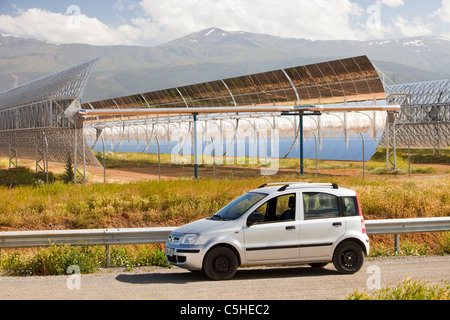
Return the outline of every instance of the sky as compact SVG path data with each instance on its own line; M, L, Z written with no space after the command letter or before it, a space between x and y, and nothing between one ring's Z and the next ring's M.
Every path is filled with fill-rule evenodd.
M241 31L312 40L367 40L392 39L422 36L436 36L450 38L450 0L253 0L75 0L0 0L0 34L31 38L54 43L83 43L95 45L123 45L154 46L212 27L217 27L227 31Z

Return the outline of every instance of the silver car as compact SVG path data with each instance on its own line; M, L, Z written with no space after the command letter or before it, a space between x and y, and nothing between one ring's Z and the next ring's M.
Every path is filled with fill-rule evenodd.
M339 187L335 184L299 183L279 183L264 185L241 196L210 217L188 224L177 229L170 235L165 247L166 260L172 265L195 271L204 271L209 278L216 280L232 279L239 266L286 264L308 264L314 267L323 267L332 261L339 273L354 273L360 270L369 251L369 239L365 231L365 226L358 198L355 191Z

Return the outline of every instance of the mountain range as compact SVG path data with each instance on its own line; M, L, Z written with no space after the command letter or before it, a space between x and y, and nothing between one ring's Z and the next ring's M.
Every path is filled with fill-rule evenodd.
M450 39L439 37L421 37L400 39L371 41L349 41L341 40L315 41L243 32L230 32L215 28L209 28L155 47L123 46L97 46L82 44L62 44L50 43L32 39L0 35L0 92L43 76L100 56L101 60L94 69L87 85L83 99L86 102L214 80L290 67L298 66L354 56L367 55L378 69L395 83L403 83L450 78Z

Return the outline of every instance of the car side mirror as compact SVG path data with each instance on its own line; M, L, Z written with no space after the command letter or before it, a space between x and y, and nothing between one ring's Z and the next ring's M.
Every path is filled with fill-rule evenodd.
M247 226L249 227L257 223L265 222L264 221L265 219L263 214L258 212L253 212L255 213L250 214L247 220Z

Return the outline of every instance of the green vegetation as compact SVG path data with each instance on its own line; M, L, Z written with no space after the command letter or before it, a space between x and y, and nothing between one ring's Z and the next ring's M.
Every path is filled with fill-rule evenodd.
M106 152L106 169L119 168L140 168L154 166L158 164L158 158L156 154L134 153ZM434 164L446 164L450 165L450 148L441 150L441 156L433 155L432 150L424 149L414 149L410 150L411 174L425 174L436 173L437 169L432 166L423 167L415 165ZM366 162L366 172L374 174L386 174L401 175L408 174L408 151L405 149L397 149L397 164L399 169L395 171L386 170L386 149L380 149L375 154L370 161ZM330 161L318 160L318 170L345 169L350 169L362 171L362 163L358 162L340 161ZM242 158L234 159L234 164L242 168L259 167L264 167L264 159L259 159L258 165L250 164L258 162L256 159ZM299 169L299 163L298 159L279 159L279 169ZM170 154L161 154L161 164L168 166L177 166L173 162ZM224 157L216 157L216 165L221 166L229 165L230 158ZM304 168L312 170L315 169L315 159L304 159ZM203 163L213 164L212 156L203 156ZM103 164L103 154L100 152L94 152L98 160ZM194 163L192 155L190 164ZM222 162L222 165L217 164Z
M37 173L28 168L24 167L16 167L18 168L13 168L9 170L0 170L0 185L11 187L14 187L22 185L36 185L45 183L47 178L45 173L41 172ZM55 179L53 173L49 172L49 181L54 181Z
M74 179L74 170L70 154L67 155L66 166L64 172L62 175L62 180L66 183L72 183Z
M450 232L444 232L441 237L438 244L438 248L437 253L439 254L446 255L450 254Z
M411 239L401 239L400 244L400 253L395 252L393 245L388 245L384 243L372 244L370 250L370 258L394 256L420 256L432 254L441 255L446 255L450 254L450 232L442 232L427 241L423 241Z
M211 215L242 194L267 182L299 180L297 175L286 176L254 178L255 179L213 180L208 179L194 180L147 181L124 184L66 184L59 182L50 185L24 186L17 188L0 187L0 198L9 200L4 202L0 208L0 230L31 230L48 229L48 225L61 229L85 229L179 225ZM450 178L433 179L401 180L390 177L372 177L364 179L357 177L322 177L316 178L309 176L300 180L308 182L332 182L357 191L361 202L365 219L379 219L450 216L450 196L449 192Z
M3 253L1 262L0 269L4 274L11 275L29 276L34 275L66 275L68 267L74 265L79 266L81 274L91 273L95 272L101 267L106 265L106 255L104 247L94 246L73 247L67 246L50 246L52 247L30 250L8 250ZM161 247L149 245L141 245L137 246L113 246L110 250L110 264L114 267L124 267L128 269L141 266L154 266L169 267Z
M406 277L403 282L395 286L387 286L375 291L371 294L357 290L347 296L347 300L450 300L450 283L447 281L442 281L442 284L431 284L418 280L414 280L411 278Z
M127 167L139 168L152 166L158 164L158 159L157 154L136 153L105 152L106 165L106 169L121 168L129 168ZM171 159L171 155L167 154L161 154L161 163L166 164L172 164ZM96 156L100 163L103 163L103 152L94 152L95 156Z
M404 240L406 241L401 242L400 251L398 254L393 247L389 247L384 244L377 245L370 247L370 258L380 257L395 256L417 256L428 255L430 251L430 247L429 247L428 243L415 243L408 240ZM439 252L438 248L435 253Z

